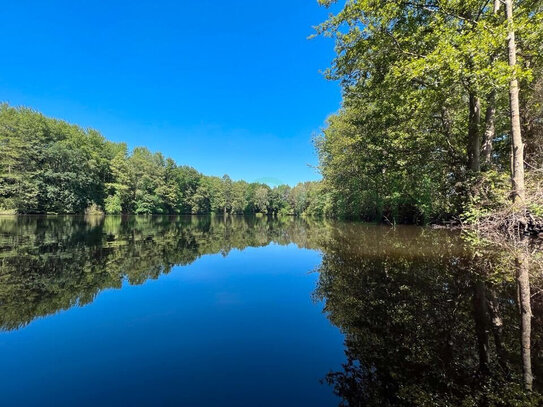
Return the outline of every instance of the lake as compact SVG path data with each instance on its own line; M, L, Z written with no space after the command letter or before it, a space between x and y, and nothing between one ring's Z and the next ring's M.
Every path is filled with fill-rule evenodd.
M0 216L0 392L1 406L217 406L540 405L543 346L540 252L499 248L471 240L458 232L410 226L394 227L293 218L239 217L74 217Z

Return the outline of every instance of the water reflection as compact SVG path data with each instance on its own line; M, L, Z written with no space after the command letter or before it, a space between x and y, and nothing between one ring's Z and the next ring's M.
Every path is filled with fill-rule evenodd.
M140 284L149 279L155 279L164 273L169 273L173 266L190 264L203 255L221 253L226 256L232 249L268 246L272 241L282 245L292 243L305 248L315 248L326 225L322 224L312 229L307 221L297 219L273 220L265 218L223 217L89 217L0 217L0 330L10 330L20 328L36 318L78 305L90 303L101 290L108 288L120 288L125 280L132 284Z
M325 379L346 406L426 405L431 406L474 406L543 405L540 392L543 354L543 299L540 249L524 245L504 247L467 240L457 233L412 227L391 228L351 223L323 222L292 218L282 219L227 217L117 217L95 218L61 217L0 217L0 330L11 331L23 327L37 318L89 303L105 288L121 288L124 281L137 285L170 272L175 265L187 265L207 254L221 253L225 256L233 249L268 246L272 242L282 245L294 243L299 247L320 250L322 258L315 298L322 301L329 321L344 333L346 361L340 371L331 372Z
M361 233L360 226L354 225L331 233L322 261L317 297L325 301L325 309L331 322L345 332L347 361L342 371L330 373L326 379L347 406L419 405L438 406L462 405L477 406L541 405L543 399L540 394L537 379L541 370L542 333L540 324L532 322L532 312L541 317L542 295L532 287L540 286L541 270L531 269L529 261L535 257L527 255L525 250L498 250L495 245L469 244L458 242L459 236L423 232L407 240L399 233L393 233L388 239L377 241L372 234Z

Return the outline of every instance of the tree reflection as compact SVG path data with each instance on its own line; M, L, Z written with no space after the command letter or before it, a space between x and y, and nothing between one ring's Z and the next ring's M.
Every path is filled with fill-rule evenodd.
M349 230L333 231L327 244L320 270L317 298L324 300L326 312L330 320L344 332L347 360L342 371L329 373L326 380L341 398L343 406L425 405L430 406L480 406L539 405L543 402L535 376L541 365L541 324L531 324L531 305L540 307L542 300L540 293L530 294L530 275L541 276L529 266L530 256L519 257L519 251L514 253L489 246L460 243L456 234L435 234L421 229L417 232L393 231L384 239L377 239L373 234L363 233L354 226Z
M157 279L161 274L170 272L173 266L190 264L203 255L218 253L226 255L233 249L265 246L271 243L284 244L295 243L301 247L315 248L328 228L327 224L291 218L285 219L230 217L0 217L0 329L6 330L15 329L27 324L37 317L44 316L75 306L89 304L101 290L108 288L120 288L125 280L131 284L140 284L149 279Z
M217 253L226 256L231 250L265 246L273 242L281 245L294 243L300 247L320 250L323 256L316 296L323 301L329 320L344 332L347 359L341 371L330 373L326 378L345 406L425 405L430 406L476 406L543 405L538 378L542 375L543 335L542 328L543 307L541 257L530 245L515 243L511 248L464 239L457 233L410 227L391 228L351 223L331 223L291 218L286 219L230 217L109 217L103 218L61 217L0 217L0 330L18 329L36 318L92 302L101 289L121 287L123 283L138 284L170 272L173 266L190 264L203 255Z

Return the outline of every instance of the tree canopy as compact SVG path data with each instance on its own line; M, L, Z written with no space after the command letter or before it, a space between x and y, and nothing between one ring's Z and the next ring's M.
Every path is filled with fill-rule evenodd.
M0 213L79 213L97 211L112 214L236 214L301 215L309 211L317 214L323 212L319 183L311 182L302 183L293 187L282 185L272 188L266 184L232 180L229 176L207 176L188 166L178 165L171 159L160 153L154 153L141 146L129 151L125 143L114 143L105 139L100 133L92 129L86 130L59 120L48 118L28 108L14 108L4 104L0 106L0 150L4 152L0 159Z
M539 124L543 118L541 107L543 23L543 4L539 1L514 1L507 8L499 1L474 0L415 1L354 0L346 2L339 12L317 27L317 33L335 38L337 56L327 74L328 78L341 81L343 101L340 111L328 119L327 126L316 140L325 187L335 205L333 211L336 215L369 219L387 219L399 222L426 222L492 210L519 193L521 174L511 161L520 162L520 169L526 168L528 185L537 174L531 167L541 169L542 156L538 146L543 136ZM514 83L521 126L515 127ZM322 0L321 4L329 6L336 1ZM514 180L512 188L508 185L510 176ZM530 196L528 205L536 203ZM521 150L526 144L526 156Z

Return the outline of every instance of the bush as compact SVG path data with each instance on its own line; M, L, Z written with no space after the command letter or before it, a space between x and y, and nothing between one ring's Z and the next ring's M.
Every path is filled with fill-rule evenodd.
M105 212L108 214L121 214L122 212L121 197L117 194L113 195L109 195L105 200Z

